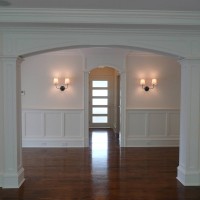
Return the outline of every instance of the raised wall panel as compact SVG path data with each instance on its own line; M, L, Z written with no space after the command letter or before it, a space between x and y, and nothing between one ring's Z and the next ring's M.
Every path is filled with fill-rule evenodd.
M49 110L43 109L38 109L36 110L23 110L22 121L22 146L25 147L84 147L84 125L83 110L65 110L47 109Z
M32 112L26 112L25 115L25 134L22 135L25 135L27 137L39 137L43 136L43 127L44 129L43 122L43 113L39 112L34 112L34 111Z
M145 136L146 130L146 125L145 127L146 121L146 114L144 113L137 113L137 112L133 114L132 113L128 113L127 116L127 136L129 137L134 136L138 136L140 137Z
M171 136L175 136L175 137L179 135L180 123L180 114L178 113L168 113L168 135Z
M51 112L47 112L46 114L45 112L45 136L48 137L61 137L62 135L62 127L63 123L62 122L62 116L60 112L58 113Z
M64 130L64 136L66 137L72 134L69 133L71 132L70 128L71 130L70 117L69 113L64 113L64 125L65 123ZM75 121L74 123L76 123Z
M179 121L180 115L179 110L171 109L127 109L127 131L126 146L135 147L159 147L178 146L179 144Z
M81 130L82 132L84 131L80 129L82 128L82 116L78 113L65 113L65 125L66 123L65 130L65 136L68 137L80 137L81 135Z
M166 114L165 112L163 113L149 113L148 116L148 135L151 136L164 136L166 133Z

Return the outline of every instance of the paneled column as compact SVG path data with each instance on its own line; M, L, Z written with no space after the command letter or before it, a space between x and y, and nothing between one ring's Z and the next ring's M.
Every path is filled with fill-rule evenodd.
M124 71L122 72L120 72L120 102L121 100L120 105L120 131L119 135L120 139L120 147L126 147L126 139L127 141L126 134L126 72Z
M3 129L2 133L3 145L3 159L2 182L2 188L17 188L23 183L24 179L24 170L22 166L22 148L21 139L22 135L21 130L21 91L20 87L21 81L20 75L21 75L20 69L21 59L13 58L1 58L1 66L3 73L3 93L2 91L3 97L3 113L1 113L1 117L3 120Z
M0 61L0 187L2 187L3 181L3 171L4 157L3 150L4 152L3 146L4 142L3 141L3 136L4 128L3 130L4 125L3 120L4 122L4 106L3 89L3 66L1 58Z
M180 60L181 66L181 102L180 133L180 150L178 171L177 178L183 185L188 186L200 186L200 60Z
M84 146L87 147L89 146L89 73L88 71L84 71Z

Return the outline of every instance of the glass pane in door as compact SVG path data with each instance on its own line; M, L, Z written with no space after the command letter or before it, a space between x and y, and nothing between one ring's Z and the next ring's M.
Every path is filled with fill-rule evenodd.
M102 105L108 105L108 99L106 98L93 98L92 101L92 105L98 106L99 104L99 106Z
M108 117L106 116L93 116L92 119L92 123L107 123L108 121Z
M106 107L93 107L92 110L92 114L108 114L108 108Z
M92 81L92 87L95 88L104 88L108 87L108 81L98 81L94 80L96 81Z
M93 90L92 91L92 96L97 96L101 97L108 96L108 90L104 90L100 89L97 90L97 89Z

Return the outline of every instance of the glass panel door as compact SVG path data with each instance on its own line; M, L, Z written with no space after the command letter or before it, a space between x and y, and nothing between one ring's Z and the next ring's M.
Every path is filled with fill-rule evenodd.
M109 96L110 98L109 89L109 80L106 78L102 78L101 80L93 78L90 81L90 127L109 127L109 101L110 103Z

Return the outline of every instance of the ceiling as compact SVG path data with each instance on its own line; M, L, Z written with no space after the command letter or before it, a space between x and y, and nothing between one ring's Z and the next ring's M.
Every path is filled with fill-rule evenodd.
M200 11L200 0L145 0L0 0L0 7L17 8L51 8L74 9L106 9L137 10L155 10L178 11Z

